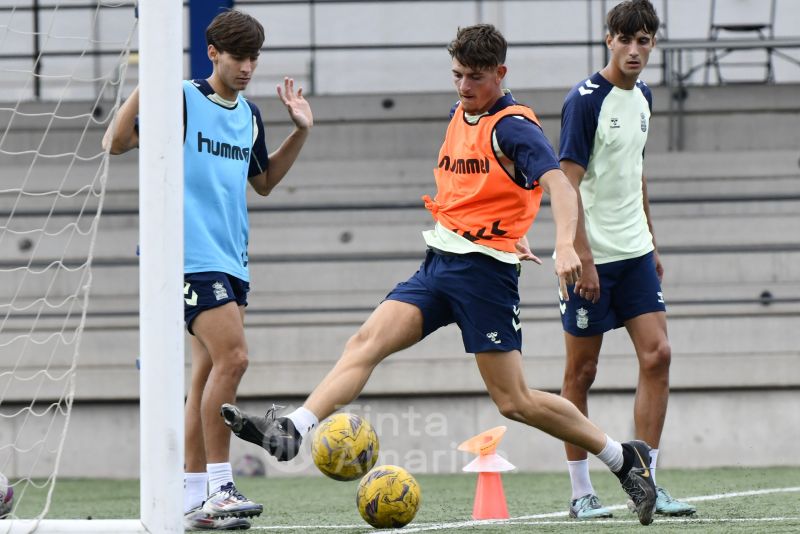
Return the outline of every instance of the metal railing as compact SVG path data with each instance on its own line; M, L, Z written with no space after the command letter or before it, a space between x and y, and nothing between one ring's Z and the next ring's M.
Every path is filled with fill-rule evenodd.
M325 26L325 21L321 20L319 10L332 5L364 6L419 5L421 11L425 5L453 6L453 12L468 13L477 21L491 19L490 11L507 6L505 0L239 0L235 6L248 10L262 8L303 7L308 20L297 20L298 30L307 32L307 40L298 44L267 44L262 51L274 52L305 53L308 59L304 74L307 80L306 89L308 94L319 94L320 54L327 52L351 52L355 54L379 51L417 51L422 50L441 51L447 46L447 40L423 42L415 42L413 38L394 42L358 42L358 35L350 42L331 42L320 37L319 28ZM28 52L7 52L0 49L0 60L30 60L33 72L33 98L39 100L42 96L42 66L48 59L78 55L75 51L44 48L42 44L41 12L46 11L86 11L89 16L96 11L128 9L134 17L135 2L123 0L112 5L94 2L60 4L55 0L30 0L27 5L0 6L0 15L10 12L31 13L31 46ZM567 49L576 51L571 56L577 61L583 55L587 74L601 67L608 60L608 52L602 40L602 29L604 17L610 5L610 0L565 0L575 6L574 13L585 25L586 33L582 38L561 40L509 39L509 50ZM653 58L653 66L660 70L660 79L656 84L688 83L697 66L684 73L682 61L688 51L702 49L731 50L727 43L705 39L671 40L668 35L669 2L654 0L664 23L659 33L661 54ZM797 47L793 39L771 39L767 41L738 41L734 46L745 48L767 48L772 50L784 47ZM96 45L90 50L80 51L81 55L90 57L117 56L123 51ZM531 4L553 4L552 0L527 0ZM799 64L797 59L784 55L787 60ZM191 53L187 46L183 53ZM572 84L576 80L570 80L565 86ZM523 86L517 89L531 88Z
M453 9L462 13L469 12L475 21L486 20L492 7L498 8L505 4L505 0L240 0L235 6L245 9L303 6L307 12L307 21L298 20L298 26L303 26L308 34L307 42L299 44L267 44L262 50L266 52L301 52L309 55L305 71L307 82L306 87L308 94L318 94L320 54L327 52L352 52L442 50L447 46L448 40L425 42L415 42L411 39L405 42L335 43L325 42L318 34L317 28L324 25L318 12L321 7L333 5L380 5L405 4L452 5ZM135 6L133 1L116 2L112 5L94 2L60 4L55 0L29 0L30 4L10 6L0 6L0 13L31 13L31 45L29 51L7 52L0 49L0 62L6 60L29 60L34 78L32 82L33 97L36 101L42 98L42 75L43 67L49 59L81 55L94 58L119 56L123 51L118 48L105 48L97 44L88 50L77 51L60 49L45 48L42 43L47 37L42 31L41 23L42 13L52 11L86 11L89 17L96 11L127 9L133 14ZM597 68L596 56L601 52L605 61L607 52L599 35L608 0L565 0L576 5L575 12L580 12L585 21L587 31L584 39L556 40L529 40L509 39L509 49L539 49L556 47L577 50L573 58L585 57L587 73ZM548 0L528 0L534 3L542 4ZM183 53L191 53L187 46Z
M293 43L278 39L275 45L268 42L263 51L270 53L302 54L306 62L296 77L304 78L306 93L312 95L332 92L323 87L321 71L333 53L346 52L353 55L352 64L359 65L363 57L375 52L393 53L407 51L409 55L426 50L440 52L446 47L452 28L442 40L415 41L413 31L407 39L389 42L369 42L369 33L351 36L349 41L333 35L322 16L329 16L331 6L343 6L343 13L355 6L375 7L408 6L424 15L426 9L447 7L464 20L482 21L498 18L497 12L511 5L503 0L239 0L235 6L248 10L281 8L292 9L299 8L308 20L294 19L297 33L306 33L305 38ZM658 78L651 85L664 85L669 91L669 149L683 150L684 106L688 85L698 83L695 73L709 68L708 51L722 51L762 49L779 55L788 62L800 67L800 59L779 51L800 48L800 37L739 40L670 39L667 30L669 26L669 1L653 0L664 23L659 33L658 53L652 57L649 78ZM33 101L43 99L43 69L51 59L78 56L92 58L94 74L101 72L101 58L121 56L123 49L105 47L96 39L90 50L76 51L42 46L48 36L43 33L40 20L43 12L84 10L91 16L97 11L127 9L134 16L135 2L122 0L111 5L95 2L58 4L57 0L30 0L26 5L0 6L0 17L5 13L29 13L31 17L31 42L29 50L12 52L0 51L0 73L4 61L27 60L31 63ZM564 79L558 86L569 86L582 76L601 68L608 61L608 52L602 40L604 16L611 4L610 0L563 0L574 6L574 26L585 25L585 34L582 39L554 40L518 39L519 30L509 37L509 51L567 51L572 62L585 63L586 67L573 79ZM540 5L553 5L552 0L527 0L526 7ZM400 92L427 91L431 88L401 88ZM359 84L355 84L351 92L371 92ZM696 62L697 51L706 52L706 61ZM391 93L393 88L379 87L372 92ZM524 83L515 83L515 89L536 88ZM541 80L554 76L554 72L544 72ZM250 93L259 96L257 83Z
M708 70L716 61L715 57L708 54L703 62L693 66L685 65L685 55L691 51L720 51L727 52L738 50L766 49L770 53L777 54L800 68L800 60L781 52L782 49L800 49L800 38L775 38L759 40L750 39L704 40L673 40L663 41L658 45L664 57L663 63L665 75L664 84L669 90L669 142L668 147L670 151L675 150L680 151L684 149L684 135L685 103L687 96L686 83L696 73L702 70Z

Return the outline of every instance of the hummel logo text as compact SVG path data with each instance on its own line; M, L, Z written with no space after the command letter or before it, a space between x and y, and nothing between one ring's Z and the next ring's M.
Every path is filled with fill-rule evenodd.
M490 163L488 157L481 160L473 158L466 159L462 158L455 158L451 159L449 155L445 155L439 163L438 167L456 174L469 174L488 173L490 169Z
M205 147L207 152L215 156L219 156L224 158L245 161L249 160L250 152L250 148L237 146L203 137L202 131L198 131L197 138L197 151L201 153L204 152L203 148Z

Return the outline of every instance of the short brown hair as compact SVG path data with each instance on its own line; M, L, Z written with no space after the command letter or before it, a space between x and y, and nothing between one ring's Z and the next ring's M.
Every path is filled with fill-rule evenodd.
M463 28L459 28L456 37L448 46L449 55L460 63L467 67L480 70L495 67L505 63L507 43L502 34L492 24L479 24Z
M239 57L250 57L258 55L265 39L264 27L254 17L237 10L226 10L215 17L206 30L206 40L208 45L212 45L220 52L226 52Z
M620 3L610 10L607 15L606 23L609 33L612 37L617 34L628 35L634 35L639 31L643 31L648 34L655 35L659 29L660 22L653 6L649 0L627 0Z

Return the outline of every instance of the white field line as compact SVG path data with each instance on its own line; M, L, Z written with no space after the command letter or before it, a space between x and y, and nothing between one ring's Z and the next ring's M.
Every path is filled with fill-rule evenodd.
M385 532L409 533L461 528L485 525L535 525L560 524L573 526L622 523L631 523L631 520L623 520L605 519L597 521L534 521L540 519L567 517L567 511L561 511L515 517L505 520L473 520L443 523L422 523L400 529L384 531ZM681 498L683 502L699 502L782 493L800 492L800 486L733 492ZM672 523L676 524L685 523L738 523L796 521L800 520L800 516L795 517L737 518L659 518L658 523ZM263 530L267 531L292 529L301 530L311 529L330 530L361 530L365 528L365 524L349 524L347 525L291 525L253 526L250 530ZM620 504L606 507L612 510L628 509L626 504Z
M679 524L683 523L690 524L714 524L737 523L777 522L796 521L800 520L800 516L795 517L740 518L663 518L659 517L653 524ZM509 520L509 525L558 525L581 526L595 526L609 524L635 524L635 520L607 519L599 519L596 521L577 521L572 519L570 520L555 520L527 521ZM407 532L399 529L391 532Z

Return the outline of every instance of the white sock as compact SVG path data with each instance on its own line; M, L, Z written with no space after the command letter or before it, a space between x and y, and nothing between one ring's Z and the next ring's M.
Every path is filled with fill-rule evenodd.
M620 443L615 441L607 435L606 445L601 452L597 454L597 458L604 462L609 467L612 472L617 473L622 469L623 461L622 447Z
M200 506L205 500L207 496L208 478L208 473L184 473L184 513Z
M567 461L572 488L572 499L574 500L589 494L594 494L594 490L590 480L588 459L574 461Z
M288 418L292 421L297 431L300 433L301 437L305 437L319 422L318 418L309 410L301 406L286 416Z
M654 484L656 484L656 470L657 460L659 452L659 449L651 449L650 453L651 455L650 469L652 478Z
M207 464L208 480L209 489L210 493L217 492L220 488L228 483L232 483L233 481L231 464L228 462L220 463Z

